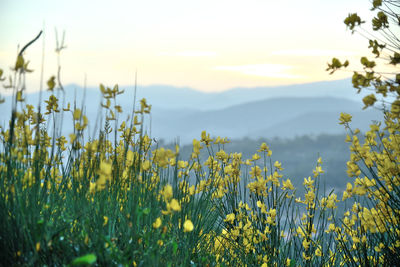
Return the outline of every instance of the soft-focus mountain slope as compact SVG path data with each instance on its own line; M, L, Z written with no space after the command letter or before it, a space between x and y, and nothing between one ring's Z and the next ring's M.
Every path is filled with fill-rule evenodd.
M208 93L202 92L186 87L177 87L164 85L138 86L136 94L138 100L145 97L151 105L161 109L192 109L205 111L223 109L228 107L265 99L288 97L337 97L360 101L362 95L357 95L348 78L344 80L328 81L294 85L245 88L235 88L221 92L215 93ZM81 87L75 84L65 85L66 96L68 101L73 102L76 95L77 103L80 103L85 90ZM124 89L125 93L118 98L122 106L132 106L134 95L134 86L120 86L120 89ZM86 104L98 104L100 96L98 87L91 87L86 90L86 99L92 102ZM39 93L30 93L27 101L37 104L38 97Z
M343 132L343 127L337 124L340 112L353 113L355 122L359 121L360 126L354 125L362 130L366 129L371 120L380 117L373 110L361 111L361 100L352 101L359 97L348 80L335 81L314 83L288 86L257 88L248 89L238 88L219 93L205 93L186 88L178 88L170 86L146 86L137 88L136 102L138 106L138 99L145 97L153 107L151 117L146 117L145 121L146 131L156 138L163 139L168 142L174 141L178 137L182 143L188 143L194 138L199 138L201 131L206 130L215 136L226 136L230 138L240 138L247 137L251 138L280 136L289 137L305 134L336 133ZM95 121L100 116L99 109L101 98L100 91L96 88L89 88L85 90L76 85L67 85L64 92L56 92L61 104L64 100L64 106L69 102L72 106L82 107L89 117L91 133L93 132ZM132 87L126 86L119 87L126 90L125 94L117 96L117 103L122 106L124 113L119 115L120 122L126 119L132 110L134 95ZM0 125L4 125L11 115L11 97L7 96L5 104L0 105ZM72 132L71 114L65 114L64 119L63 134ZM39 99L39 92L26 95L27 103L37 106ZM44 100L48 99L49 92L44 92L42 96L42 111L46 110Z
M314 112L303 114L299 116L273 125L264 129L255 131L250 131L247 135L255 138L262 137L271 137L278 136L284 138L291 138L297 136L327 134L341 134L346 132L344 126L339 124L340 111L332 112L325 112L321 112L315 113ZM356 111L350 112L353 117L351 125L352 129L358 128L364 131L368 130L373 120L382 120L382 114L374 110L368 110L366 111Z
M206 130L215 136L226 136L232 138L240 138L247 137L251 138L281 136L282 137L293 137L297 135L310 134L333 133L344 133L344 127L338 124L338 118L341 112L347 112L353 114L355 123L353 127L357 127L362 130L366 130L371 121L379 118L379 112L372 110L361 111L361 106L356 102L345 99L324 97L326 98L285 98L271 99L253 102L235 106L224 109L205 112L192 112L186 116L180 116L179 118L169 117L164 112L161 116L155 112L152 118L152 133L154 137L165 138L170 141L177 137L184 143L189 142L194 138L198 138L202 130Z

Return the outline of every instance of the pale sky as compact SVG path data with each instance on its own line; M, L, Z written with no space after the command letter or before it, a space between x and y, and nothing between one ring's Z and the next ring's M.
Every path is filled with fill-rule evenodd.
M264 0L175 0L109 1L5 0L0 0L0 67L8 73L16 58L18 45L23 46L37 35L44 25L45 62L44 67L45 81L57 71L55 48L55 27L60 36L65 29L65 42L68 48L61 53L62 79L64 84L75 83L82 85L86 73L88 86L96 86L100 83L111 86L117 83L121 85L133 84L136 69L139 85L163 84L177 86L185 86L204 91L220 91L235 87L248 87L292 84L343 78L351 76L352 72L341 72L331 76L325 70L328 62L333 57L357 63L361 55L369 55L365 39L346 30L343 20L351 12L357 12L365 17L369 16L370 0L284 0L280 1ZM39 89L42 44L42 39L27 49L25 55L35 72L27 76L29 90Z

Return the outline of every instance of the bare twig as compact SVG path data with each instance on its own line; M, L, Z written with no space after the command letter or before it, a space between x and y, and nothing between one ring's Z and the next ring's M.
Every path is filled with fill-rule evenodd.
M42 32L42 29L37 36L23 47L19 53L19 54L17 55L22 56L22 53L32 44L41 36Z

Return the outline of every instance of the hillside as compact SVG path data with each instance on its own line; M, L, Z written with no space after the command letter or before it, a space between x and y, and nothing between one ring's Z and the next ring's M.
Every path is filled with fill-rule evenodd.
M202 130L206 130L215 136L225 136L236 139L245 137L252 138L281 136L290 138L301 135L335 134L344 133L344 128L337 123L341 112L353 113L354 121L353 126L367 131L372 120L380 119L380 114L375 110L362 111L362 106L358 103L350 100L330 97L311 98L282 98L262 100L234 106L224 109L204 112L198 111L191 111L187 113L182 111L169 115L168 110L160 111L154 110L152 118L152 133L154 137L164 138L170 141L177 137L183 143L189 143L194 137L198 137Z
M353 101L358 95L354 94L354 89L345 84L351 84L346 80L277 87L254 88L250 89L238 88L219 93L206 93L193 90L189 88L179 88L168 86L155 86L139 87L137 91L137 101L144 96L152 106L151 118L145 118L146 130L152 137L170 142L177 140L184 144L199 136L202 130L206 130L216 136L225 136L236 139L247 137L252 138L282 136L287 138L303 135L334 134L344 133L343 128L338 123L339 112L347 112L353 114L354 120L354 126L363 130L367 129L372 120L380 118L379 112L372 110L362 111L361 101ZM57 92L60 103L71 103L71 106L83 107L88 116L92 131L97 118L101 96L98 88L89 88L85 90L76 85L67 85L64 92ZM129 86L121 88L127 88L124 94L117 97L118 104L122 106L124 113L119 115L120 121L125 120L133 107L133 92ZM11 104L11 96L6 96L6 103L1 105L0 121L3 126L10 116ZM27 102L36 106L39 101L39 93L31 93L26 96ZM72 125L67 114L63 128L64 135L72 132ZM42 101L48 98L49 92L43 92ZM42 104L42 111L46 107Z
M225 152L241 152L243 160L250 159L262 142L266 142L273 152L272 157L273 161L279 161L282 163L284 179L290 178L297 189L301 192L303 191L303 181L305 177L312 176L312 170L315 168L318 157L322 157L324 174L321 177L322 181L326 183L326 189L335 188L336 193L340 193L344 190L349 179L346 173L346 164L350 156L349 145L344 142L346 135L319 135L314 137L306 136L300 136L293 138L269 138L251 139L247 138L231 140L231 143L225 145ZM192 145L181 146L181 158L185 159L189 157L192 151ZM208 153L204 150L201 155L202 160L207 159Z

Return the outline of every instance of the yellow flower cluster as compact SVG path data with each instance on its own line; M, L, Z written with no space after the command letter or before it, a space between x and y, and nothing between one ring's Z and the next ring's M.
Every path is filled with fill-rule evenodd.
M376 253L367 258L368 262L385 263L400 247L398 192L400 184L399 172L400 142L399 126L394 118L387 117L385 130L381 130L379 125L373 125L363 138L358 138L359 132L350 130L351 115L341 114L340 121L351 131L345 140L351 143L351 155L347 165L347 174L355 180L347 184L340 202L337 194L333 192L326 194L320 191L320 178L324 173L322 158L318 158L315 169L303 180L304 194L298 197L293 181L282 174L282 163L271 159L272 152L266 143L262 143L256 153L248 159L243 159L242 153L227 153L224 147L229 141L222 137L211 138L209 133L202 131L200 140L193 139L191 156L187 160L181 159L178 145L174 150L156 146L151 138L135 127L142 125L138 117L150 112L151 106L143 99L140 109L131 121L124 121L116 131L120 133L119 139L113 143L105 137L110 133L109 123L99 138L85 143L82 132L87 128L88 120L79 108L71 111L75 131L70 136L70 142L63 136L50 137L47 131L39 130L44 121L32 107L27 105L26 110L17 113L12 140L9 131L2 131L2 140L14 142L10 153L22 168L9 170L9 164L0 165L1 173L10 173L5 180L9 193L5 199L15 196L20 189L15 188L19 182L24 193L39 185L44 195L56 192L67 192L61 190L75 190L85 196L89 202L94 204L99 197L106 196L109 202L113 196L117 202L118 211L128 218L134 215L125 207L132 196L137 196L138 211L141 215L152 218L146 231L157 233L157 247L163 247L170 244L161 236L178 231L181 235L198 235L197 250L205 249L214 255L219 265L243 265L249 262L263 266L290 265L292 261L287 258L283 259L279 246L283 247L293 243L297 244L298 254L305 265L318 264L329 257L329 265L357 262L362 265L367 262L349 257L351 252L365 249ZM200 202L210 203L206 211L211 214L219 214L219 220L212 222L217 225L203 230L200 222L209 215L195 211ZM108 101L120 92L117 86L113 89L102 87L106 111L109 116L107 122L116 118ZM351 209L346 211L341 219L342 223L333 219L339 206L350 200L355 202ZM54 116L59 112L58 101L54 96L48 99L48 115ZM108 214L99 215L103 228L111 228L116 221ZM155 196L158 209L152 204L151 209L157 209L151 217L148 200L141 195ZM73 151L69 159L69 176L65 176L64 157L69 151ZM367 205L360 201L363 196L373 201L374 205ZM336 241L334 245L324 246L323 238ZM18 183L11 177L22 177ZM39 169L34 162L43 162ZM58 153L52 152L53 142ZM208 152L208 158L204 158L203 153ZM68 106L62 110L70 111ZM107 246L114 246L111 241ZM293 210L299 208L298 214Z

